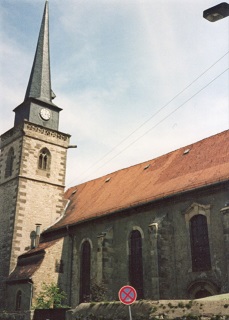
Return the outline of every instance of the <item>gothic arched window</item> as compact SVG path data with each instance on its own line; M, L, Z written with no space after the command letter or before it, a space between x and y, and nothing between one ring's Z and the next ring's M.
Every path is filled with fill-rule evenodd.
M190 221L190 236L191 244L192 264L192 268L194 272L197 271L205 271L211 269L211 264L210 251L208 234L207 217L201 214L197 215L193 216Z
M16 309L15 307L16 311L20 311L21 309L21 307L22 293L20 289L17 293L16 298Z
M91 272L91 247L89 241L84 241L81 248L81 256L80 275L80 302L85 302L89 300L90 296L90 290L91 282L90 284Z
M50 166L51 155L50 154L49 150L47 148L43 148L39 153L38 165L38 169L45 170L49 170Z
M133 230L130 235L129 252L130 252L129 261L129 275L130 285L134 287L137 292L137 299L141 299L144 297L143 288L143 269L142 248L142 240L141 233L137 230Z
M14 149L11 147L8 153L6 163L5 176L6 178L11 176L13 171L14 154Z

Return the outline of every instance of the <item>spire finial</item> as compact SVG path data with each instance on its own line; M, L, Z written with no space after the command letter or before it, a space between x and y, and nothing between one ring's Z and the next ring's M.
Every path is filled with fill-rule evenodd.
M32 68L28 85L25 96L25 100L28 98L36 98L51 103L53 95L52 94L51 86L50 63L49 40L49 20L48 5L48 1L46 0L40 31L38 39L36 51Z

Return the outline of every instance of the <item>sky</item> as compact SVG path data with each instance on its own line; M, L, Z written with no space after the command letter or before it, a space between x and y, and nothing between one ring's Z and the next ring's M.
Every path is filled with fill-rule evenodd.
M49 0L51 66L52 88L56 95L55 104L61 108L59 131L71 134L71 144L78 147L68 150L66 188L95 178L154 158L228 129L229 125L229 17L213 23L203 19L203 10L219 4L214 0ZM3 133L13 127L14 121L13 109L23 101L32 65L45 2L44 0L0 0L0 131Z

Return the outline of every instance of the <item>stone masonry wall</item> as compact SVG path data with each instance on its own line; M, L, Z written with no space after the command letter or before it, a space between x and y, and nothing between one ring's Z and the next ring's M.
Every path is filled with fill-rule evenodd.
M59 278L64 276L67 272L67 269L65 265L63 266L63 270L58 269L57 265L60 261L62 258L62 254L63 248L64 238L59 239L54 245L45 250L45 257L41 265L38 270L34 273L33 278L33 294L32 305L34 305L37 295L41 292L43 283L48 284L52 283L52 282L59 285ZM64 288L60 286L62 290L66 289Z
M18 255L29 249L31 245L31 234L35 229L35 223L41 224L41 231L53 224L60 216L63 212L65 204L63 197L64 193L67 150L70 136L56 131L43 128L25 121L23 125L12 129L1 136L0 177L0 198L3 205L0 206L0 218L2 222L0 226L0 254L5 257L1 261L1 265L0 278L2 279L8 275L15 267ZM50 165L45 171L38 168L39 153L42 148L47 148L50 153ZM13 170L11 177L5 178L6 161L8 152L12 146L14 150ZM9 238L6 247L6 234Z
M15 222L15 213L17 204L18 186L18 177L20 169L21 156L22 142L22 128L18 127L10 130L4 135L6 136L1 136L0 170L0 242L0 260L1 264L0 271L0 307L4 307L3 306L4 287L3 282L5 278L9 273L12 267L12 260L14 265L15 265L18 249L19 251L19 243L15 242L15 251L12 252L12 244ZM7 157L11 147L14 151L13 166L12 175L7 177L5 175L6 169Z
M228 186L222 186L211 190L210 188L203 191L197 191L169 201L163 201L157 204L135 210L131 209L118 215L109 216L89 221L75 227L73 253L72 278L72 306L77 305L79 301L81 245L84 240L88 240L91 244L91 281L103 279L107 288L107 300L116 300L119 289L124 285L129 284L128 264L129 260L129 235L132 230L139 230L142 236L143 271L144 275L144 299L188 299L193 298L195 285L199 283L200 291L202 285L206 285L206 290L213 294L224 293L228 286L227 253L225 249L226 230L225 215L223 221L221 210L228 197ZM189 208L199 208L196 213L209 215L208 228L212 270L192 272L192 263L190 245L189 222L187 215Z
M39 267L33 274L31 283L27 278L24 282L20 281L16 281L8 283L7 288L7 310L12 312L15 311L16 301L16 296L19 289L22 293L21 302L21 311L27 311L35 307L36 299L39 294L43 289L43 284L48 285L52 283L57 284L60 289L66 291L66 285L69 278L68 265L66 262L68 257L63 257L63 254L68 252L64 248L64 238L60 238L51 246L45 249L45 252L36 252L33 257L27 257L28 263L31 263L31 268L35 268L31 261L41 260ZM68 300L64 303L67 304Z

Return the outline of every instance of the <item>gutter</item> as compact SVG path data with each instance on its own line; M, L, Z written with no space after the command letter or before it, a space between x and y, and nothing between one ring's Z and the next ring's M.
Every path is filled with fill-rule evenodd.
M17 279L7 280L6 282L7 284L16 283L31 283L29 284L33 285L33 281L32 278L23 278L21 279Z
M176 192L176 193L165 196L160 195L162 196L159 198L157 198L150 200L145 199L144 202L134 202L133 205L129 205L128 207L123 207L116 210L105 213L104 214L100 212L94 215L94 216L87 219L83 219L74 223L70 224L67 224L68 228L71 227L87 222L97 219L98 217L100 218L111 215L119 213L125 211L129 209L133 209L139 207L152 204L163 200L170 199L179 195L183 195L191 192L201 190L208 187L212 187L217 186L221 184L227 183L229 182L228 178L227 180L218 181L218 182L211 184L206 184L198 188L193 187L193 188L187 190L183 189L181 190ZM64 224L63 226L44 231L43 233L44 235L61 230L63 230L67 227Z

